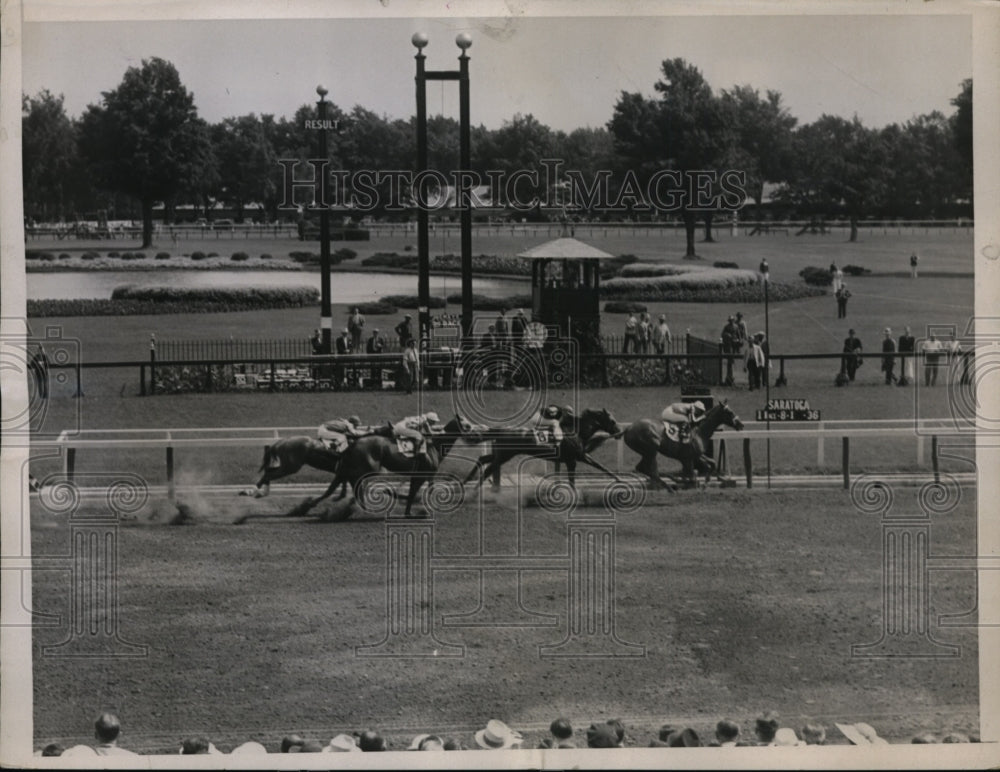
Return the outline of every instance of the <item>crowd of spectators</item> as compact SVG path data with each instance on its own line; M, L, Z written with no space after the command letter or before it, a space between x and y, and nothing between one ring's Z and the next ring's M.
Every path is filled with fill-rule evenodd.
M375 729L336 734L328 740L305 737L295 734L285 736L271 748L260 742L252 740L236 745L227 755L258 755L270 753L312 753L410 751L597 748L601 749L654 747L671 748L706 747L787 747L814 745L883 745L889 743L868 723L834 723L838 733L831 737L826 726L809 720L797 728L784 726L776 712L766 711L747 728L727 717L699 733L691 726L665 724L652 736L643 736L628 729L623 721L615 719L591 723L587 729L575 729L569 718L559 717L552 721L546 734L530 742L522 734L501 720L493 719L467 737L425 733L389 740ZM138 756L136 752L118 744L123 735L121 723L116 714L104 712L95 720L94 743L73 745L65 748L55 742L35 751L35 756L59 756L70 758L105 756ZM224 754L208 736L192 736L178 741L175 753L183 755ZM913 744L980 742L977 736L954 732L936 734L924 732L911 738Z

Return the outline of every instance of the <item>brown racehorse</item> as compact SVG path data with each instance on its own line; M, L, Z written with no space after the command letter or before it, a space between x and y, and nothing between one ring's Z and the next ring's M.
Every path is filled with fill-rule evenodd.
M483 432L483 439L491 442L491 452L480 457L465 479L466 483L481 474L480 481L492 476L494 487L499 487L500 466L519 455L547 458L565 464L571 485L575 486L575 468L580 461L598 469L617 479L617 475L591 457L590 453L611 436L620 434L621 430L614 418L606 409L585 409L579 417L566 415L559 421L565 436L557 446L538 442L532 428L494 428Z
M715 462L704 453L712 435L721 424L741 431L744 425L724 400L711 408L693 430L690 442L677 442L667 437L662 421L643 419L632 424L624 431L623 438L626 446L643 456L635 468L637 472L646 475L657 485L666 487L659 476L657 465L658 453L682 462L682 476L686 482L694 482L696 470L708 479L715 467Z
M249 495L259 498L269 495L270 482L297 473L304 465L335 475L342 455L318 439L307 436L295 436L278 440L265 448L259 478L254 488L239 492L242 495ZM381 436L392 437L392 426L387 424L380 427L374 427L370 433Z
M344 497L347 483L351 485L355 498L359 505L364 506L364 487L361 483L363 479L384 471L410 477L410 484L404 516L410 517L412 505L418 492L425 482L433 478L442 460L458 439L468 439L472 442L480 441L478 435L468 433L471 425L458 415L444 426L441 433L427 436L426 453L418 453L411 457L401 453L395 440L376 435L359 438L342 455L333 481L325 492L316 498L307 500L289 512L288 516L303 516L318 504L332 495L339 486L343 489L338 500Z

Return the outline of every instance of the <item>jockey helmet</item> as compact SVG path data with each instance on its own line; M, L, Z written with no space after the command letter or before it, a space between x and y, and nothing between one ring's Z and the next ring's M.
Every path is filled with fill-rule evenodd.
M561 417L561 411L559 407L554 405L548 405L542 412L542 417L549 419L556 419Z
M356 427L360 425L361 421L360 417L356 415L352 415L347 419L349 423Z
M429 423L436 424L440 422L438 415L436 412L431 411L424 414L424 419Z

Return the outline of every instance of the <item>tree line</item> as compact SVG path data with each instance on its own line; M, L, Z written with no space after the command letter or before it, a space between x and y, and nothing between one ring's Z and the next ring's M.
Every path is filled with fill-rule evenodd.
M472 127L472 172L540 170L544 159L558 159L584 181L605 175L610 194L628 209L615 217L662 217L667 210L643 192L663 178L663 170L711 172L741 171L751 216L761 215L765 182L777 186L774 197L784 217L848 217L854 238L860 218L923 218L972 216L972 80L961 83L949 116L934 112L880 128L864 126L859 119L827 115L803 126L787 109L779 92L740 85L716 92L694 65L677 58L663 61L653 95L621 91L606 126L565 132L551 129L531 115L515 115L498 129ZM291 118L252 113L211 124L199 116L193 97L170 62L155 57L127 70L120 84L74 119L66 114L63 96L44 91L24 98L22 112L25 216L38 221L73 221L86 212L126 213L138 205L144 225L144 244L151 243L154 206L163 205L167 222L176 221L178 205L193 205L208 214L218 202L232 209L241 222L250 204L261 205L267 220L283 219L283 169L278 159L311 159L317 155L317 135L305 122L319 117L316 103L302 105ZM328 136L330 169L412 170L415 165L415 119L390 119L359 105L348 111L331 102L326 115L342 127ZM428 122L428 166L447 174L458 167L459 125L453 118L434 116ZM689 196L668 211L686 224L689 254L693 254L695 227L703 220L709 234L715 210L697 207ZM586 217L602 217L580 196L570 204ZM713 201L711 174L700 181Z

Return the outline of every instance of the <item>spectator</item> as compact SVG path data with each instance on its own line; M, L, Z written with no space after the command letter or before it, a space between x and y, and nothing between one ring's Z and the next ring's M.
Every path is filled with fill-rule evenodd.
M450 738L445 741L443 747L445 751L466 750L466 749L460 740L454 738Z
M736 746L740 731L739 726L734 722L727 719L719 721L716 726L716 739L721 747L734 747Z
M568 719L561 717L554 720L550 725L550 731L552 735L558 743L571 741L573 734L572 725Z
M377 732L373 730L365 730L360 734L358 745L363 752L382 752L386 750L386 744L384 738Z
M748 374L749 386L749 390L752 391L763 387L762 379L766 377L766 361L759 336L754 336L750 341L746 354L745 365L745 369Z
M500 720L490 720L484 729L475 732L475 741L482 749L493 750L519 748L523 741L523 737Z
M638 320L634 313L631 313L625 323L623 346L622 353L638 353Z
M755 734L759 745L766 746L773 745L776 733L779 727L777 714L772 711L768 711L762 716L756 719L755 724Z
M216 755L222 755L220 751L205 737L197 737L185 739L180 750L180 755L203 755L207 754Z
M398 337L400 350L406 347L407 342L413 338L412 329L412 316L408 314L404 316L404 318L394 329Z
M255 741L248 741L238 746L231 751L229 755L263 755L268 753L266 747L260 743ZM306 745L302 745L302 751L306 753Z
M826 741L826 729L821 725L813 723L809 723L802 728L800 733L802 738L807 745L824 745Z
M844 341L841 373L846 375L849 381L853 382L858 368L863 364L863 347L860 341L855 335L855 329L849 329L849 335Z
M527 328L527 320L523 309L519 309L516 314L510 325L510 344L515 348L519 348L523 345L525 335Z
M765 384L770 367L770 353L769 344L766 335L763 331L759 331L755 336L762 351L764 356L764 371L762 375L762 386Z
M769 283L769 265L765 257L761 262L759 266L760 282L763 283Z
M411 337L406 342L402 357L403 378L407 394L411 394L415 385L419 390L420 382L420 360L415 345L416 341Z
M645 354L649 353L652 337L652 326L650 316L648 312L643 312L640 317L638 329L638 339L639 349L641 353Z
M506 348L508 344L509 329L510 325L506 316L507 311L506 308L501 308L500 312L493 326L496 338L496 345L501 348Z
M319 355L323 353L322 344L322 339L320 331L317 328L310 339L310 342L313 355Z
M289 753L293 747L301 747L305 741L298 735L291 735L283 738L281 744L281 753Z
M358 307L355 307L348 321L348 327L351 337L352 350L359 353L361 349L363 329L365 324L365 318L361 313Z
M669 747L703 747L700 739L696 732L690 728L685 729L672 732L668 737L666 742Z
M487 331L480 339L480 348L486 351L490 351L498 346L498 337L495 324L490 324Z
M94 765L98 762L93 761L89 761L89 759L98 757L99 754L91 746L79 744L71 747L67 749L60 754L62 758L70 758L87 757L89 765Z
M946 351L949 365L950 380L954 383L954 374L958 369L960 359L963 359L962 354L962 348L960 343L957 339L954 331L952 331L949 340L943 344ZM965 366L967 370L968 363L966 361ZM967 379L962 381L967 382Z
M731 387L735 385L733 370L734 355L737 351L739 347L739 330L736 325L735 318L730 314L720 336L722 352L726 355L726 377L724 385Z
M842 273L835 262L832 262L829 269L831 276L832 284L834 292L840 289L840 285L842 277Z
M776 731L772 745L780 747L792 747L806 745L797 735L793 729L785 727L780 728Z
M925 386L932 386L936 384L941 355L943 352L943 344L938 340L933 332L929 335L929 339L924 341L921 349L924 359L924 364Z
M652 334L653 341L656 352L660 354L664 354L672 339L670 331L665 318L665 315L661 314L657 324L653 329Z
M99 741L94 749L99 756L134 756L139 754L118 747L118 741L121 731L121 725L117 716L111 713L105 712L100 715L95 722L95 738Z
M324 752L324 747L322 743L316 740L306 740L303 744L295 746L291 746L289 750L290 753L320 753Z
M884 338L882 345L882 350L883 354L881 368L885 375L885 385L891 385L896 380L894 373L896 347L896 343L892 337L892 330L887 327L883 330Z
M911 254L909 262L911 273L911 278L915 279L918 278L918 268L919 258L915 252Z
M915 346L915 338L913 337L909 326L904 328L904 334L900 336L897 350L900 355L900 376L898 380L898 386L905 386L915 378L914 356Z
M430 734L421 734L414 737L410 745L407 750L416 751L429 751L444 750L444 742L439 736Z
M43 757L57 757L63 755L63 750L62 746L56 743L49 743L36 755Z
M587 744L589 748L615 748L619 747L615 728L609 724L592 724L587 731Z
M913 737L910 744L936 744L938 741L935 735L931 733L923 733Z
M960 733L950 733L941 738L941 743L946 743L950 744L957 743L970 743L970 737Z
M609 719L606 723L614 729L616 735L618 747L623 747L625 740L625 724L619 719Z
M838 309L838 318L846 318L847 312L847 303L851 295L850 291L846 288L846 283L842 282L839 288L835 293Z
M736 321L735 319L738 334L736 343L738 347L736 351L737 354L741 353L743 348L748 343L749 337L748 327L743 317L742 312L736 312Z
M372 355L381 355L384 351L384 339L380 337L380 332L377 328L372 330L372 334L366 343L366 353ZM381 390L382 386L382 368L380 364L379 366L373 366L370 370L369 387L376 390Z
M325 752L361 752L362 749L358 747L353 736L346 734L338 734L330 740L323 750Z

